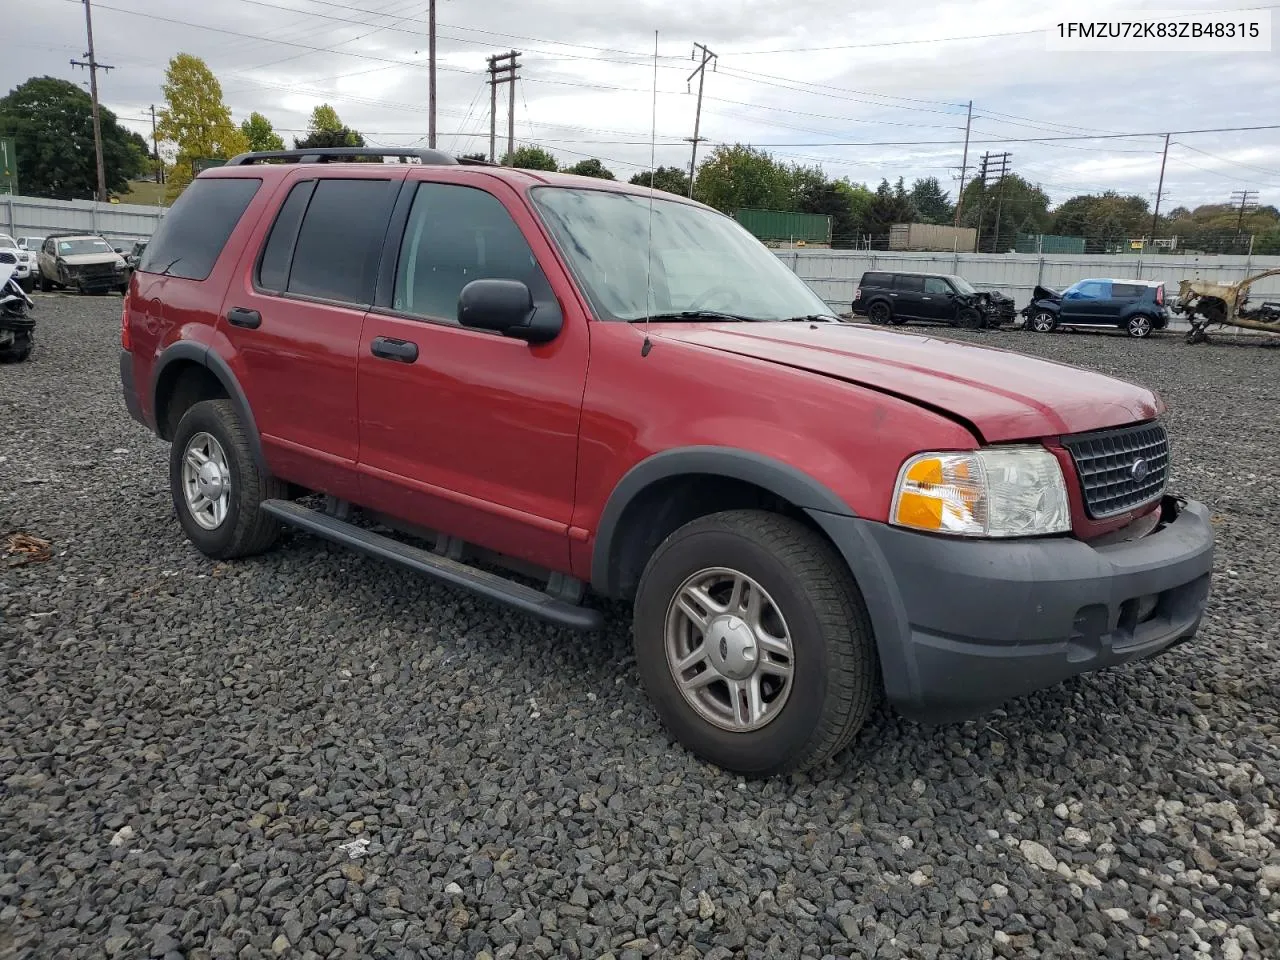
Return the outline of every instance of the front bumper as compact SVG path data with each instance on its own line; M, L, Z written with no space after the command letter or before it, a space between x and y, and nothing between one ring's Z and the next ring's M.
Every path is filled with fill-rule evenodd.
M871 521L813 512L846 558L863 593L874 626L887 697L906 716L929 722L947 722L976 716L1008 700L1083 673L1155 655L1195 635L1209 595L1214 543L1208 512L1203 504L1164 498L1162 526L1142 539L1096 547L1068 537L1015 541L976 541L914 533Z

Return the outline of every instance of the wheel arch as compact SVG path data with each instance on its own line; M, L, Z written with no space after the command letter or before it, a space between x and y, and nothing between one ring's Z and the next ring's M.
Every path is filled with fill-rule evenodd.
M592 554L591 575L593 590L610 597L625 597L633 594L648 558L668 534L701 515L742 507L765 507L801 520L826 535L810 516L809 511L850 516L854 512L829 488L793 466L754 452L727 447L695 446L662 451L636 464L619 481L607 501L599 521Z
M174 424L169 407L181 384L196 371L200 385L195 388L193 402L222 396L231 401L246 431L257 468L265 473L266 467L259 433L248 401L235 375L224 359L205 345L184 339L173 344L162 352L153 369L151 390L152 408L157 434L164 440L172 440ZM220 388L220 392L211 394L207 388L214 383Z

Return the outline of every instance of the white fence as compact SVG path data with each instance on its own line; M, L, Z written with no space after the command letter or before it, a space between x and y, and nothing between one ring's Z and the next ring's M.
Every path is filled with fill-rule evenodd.
M1176 296L1180 279L1199 279L1233 283L1253 273L1280 267L1280 257L1133 255L1073 255L913 253L893 251L779 250L775 254L813 288L829 305L841 312L849 310L857 284L865 270L960 274L980 290L997 290L1013 297L1019 310L1029 302L1036 284L1060 290L1079 280L1093 277L1163 281L1168 299ZM1251 300L1280 299L1280 275L1260 281L1251 291Z
M83 231L126 240L147 239L153 235L166 208L160 207L79 200L66 201L22 196L0 195L0 232L16 236L44 237L54 232Z

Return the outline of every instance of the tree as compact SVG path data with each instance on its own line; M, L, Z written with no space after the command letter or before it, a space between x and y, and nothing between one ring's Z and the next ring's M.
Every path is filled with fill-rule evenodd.
M917 213L901 177L895 187L891 188L887 180L882 180L877 188L866 213L866 228L875 240L887 239L893 224L915 222Z
M346 129L332 106L326 103L322 103L314 108L309 124L309 133L313 135L322 132L338 132Z
M294 140L295 149L320 148L365 147L365 140L361 134L343 124L334 109L326 103L314 108L309 124L309 131L306 137Z
M589 157L565 169L566 173L602 179L615 180L614 174L609 170L597 159Z
M795 176L790 168L776 161L767 152L738 144L731 146L718 146L699 168L695 179L694 198L727 214L742 208L781 210L795 209Z
M630 177L629 183L640 186L651 187L682 196L687 196L689 191L689 179L686 172L681 168L675 167L659 166L651 174L648 170Z
M1150 212L1148 202L1139 195L1121 196L1112 190L1099 195L1078 195L1067 200L1054 211L1052 229L1057 234L1084 237L1093 242L1097 249L1104 249L1131 238L1144 236L1150 231Z
M265 116L257 112L252 112L248 118L242 121L240 129L247 140L251 151L277 151L285 148L282 138L275 132L271 123Z
M488 156L486 153L475 153L465 154L458 158L461 160L467 160L483 162L488 162Z
M865 187L844 181L825 181L819 184L807 184L799 201L799 209L803 212L829 216L831 220L831 244L834 249L854 247L865 226L866 212L872 194Z
M194 177L194 162L203 158L229 158L248 149L248 139L232 121L229 109L223 101L221 85L202 59L181 52L170 60L163 89L167 104L159 114L158 134L161 138L176 145L177 156L168 189L170 199L176 197Z
M47 77L32 77L0 100L0 135L16 139L19 188L26 195L59 199L90 199L96 194L97 182L91 99L85 91L69 81ZM142 138L119 126L114 112L101 107L100 120L107 191L118 193L126 192L128 180L147 171L147 147Z
M981 180L975 180L966 186L963 196L962 226L979 228L979 248L989 252L994 250L998 238L1000 253L1013 248L1018 233L1046 233L1052 220L1048 210L1049 199L1043 190L1015 174L1008 174L1003 179L1003 188L998 180L984 186ZM1000 216L997 230L997 211Z
M950 224L954 217L954 206L950 203L948 192L943 190L936 176L915 180L909 192L910 199L918 212L920 222L932 224Z
M502 165L525 169L549 171L553 172L558 170L558 164L554 156L542 148L531 146L517 148L513 153L509 153L502 158Z
M1177 236L1179 248L1215 253L1228 253L1243 254L1249 251L1250 237L1254 238L1253 253L1263 253L1258 241L1263 239L1266 250L1271 248L1270 234L1280 227L1280 213L1272 206L1264 206L1246 213L1241 219L1239 207L1232 204L1206 204L1189 211L1184 207L1174 209L1167 220L1163 217L1157 231L1162 236Z

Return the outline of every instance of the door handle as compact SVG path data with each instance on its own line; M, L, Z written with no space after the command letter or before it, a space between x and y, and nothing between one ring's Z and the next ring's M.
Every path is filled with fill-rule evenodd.
M406 363L414 363L418 357L418 346L413 342L383 337L375 337L371 343L371 352L374 356Z
M233 306L228 312L226 318L229 323L236 326L252 329L258 328L262 321L261 314L257 311Z

